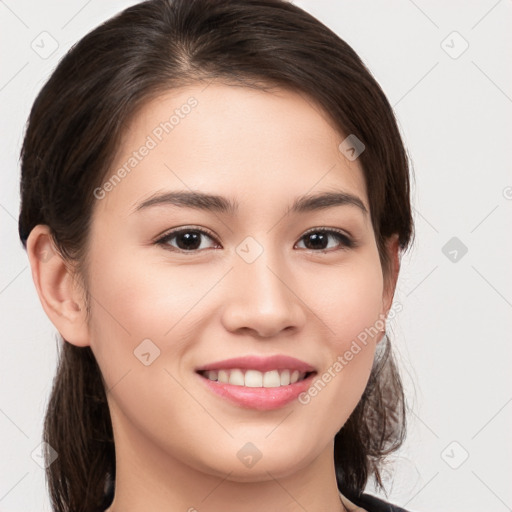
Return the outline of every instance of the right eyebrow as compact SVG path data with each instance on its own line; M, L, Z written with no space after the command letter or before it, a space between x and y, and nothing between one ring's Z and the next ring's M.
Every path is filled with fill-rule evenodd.
M342 191L329 191L311 195L306 195L296 198L292 206L288 211L294 213L301 213L323 209L338 206L354 206L361 210L364 215L368 215L368 211L363 202L359 197L353 194Z

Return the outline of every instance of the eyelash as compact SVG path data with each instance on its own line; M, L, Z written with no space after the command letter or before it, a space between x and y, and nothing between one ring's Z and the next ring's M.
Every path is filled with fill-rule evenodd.
M175 252L189 254L195 254L206 249L183 250L169 245L168 242L180 234L189 232L200 233L201 235L205 235L215 241L216 241L215 236L210 232L202 228L201 229L193 227L184 227L175 229L165 234L154 242L157 245L161 245L166 249ZM304 233L299 240L300 241L308 235L314 233L321 233L335 236L341 244L341 247L337 249L321 249L317 250L313 249L303 249L312 253L326 253L341 250L345 251L352 248L356 247L356 243L339 229L321 227L319 228L312 228Z

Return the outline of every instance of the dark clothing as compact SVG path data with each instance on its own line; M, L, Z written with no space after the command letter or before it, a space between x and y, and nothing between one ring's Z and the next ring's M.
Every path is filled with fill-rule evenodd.
M407 512L406 510L397 506L391 504L374 496L367 494L363 494L358 497L348 497L351 502L360 507L364 509L368 512Z

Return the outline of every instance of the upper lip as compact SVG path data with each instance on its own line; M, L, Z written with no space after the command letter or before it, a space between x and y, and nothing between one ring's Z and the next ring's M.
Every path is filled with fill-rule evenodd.
M300 372L312 372L316 369L305 362L290 356L282 355L277 355L264 357L255 355L253 356L247 356L228 359L207 364L196 369L197 372L210 370L233 369L253 369L263 372L282 369L297 370Z

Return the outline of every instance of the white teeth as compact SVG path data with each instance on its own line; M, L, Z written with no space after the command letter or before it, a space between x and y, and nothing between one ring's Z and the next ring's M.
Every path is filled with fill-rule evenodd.
M206 371L202 374L210 380L237 386L273 388L293 384L305 378L306 372L299 372L297 369L292 372L288 369L282 370L273 370L265 372L261 372L256 370L247 370L235 369L223 370L216 371L214 370Z
M262 387L263 385L263 376L262 372L254 370L247 370L245 374L245 386L248 387Z
M229 372L225 370L219 370L218 375L218 382L225 383L229 383Z
M263 377L263 387L280 387L280 384L281 385L279 372L276 370L272 370L274 371L269 371L264 374Z
M229 384L240 386L244 386L244 375L242 371L237 369L230 371L229 382Z

